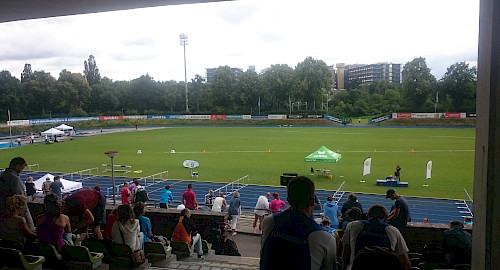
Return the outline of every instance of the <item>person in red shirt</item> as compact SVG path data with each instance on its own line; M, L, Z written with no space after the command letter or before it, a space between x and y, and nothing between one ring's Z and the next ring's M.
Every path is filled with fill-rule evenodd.
M187 208L191 210L197 210L198 206L195 193L192 190L193 186L192 184L188 184L188 189L183 193L181 201L185 206Z
M130 197L129 182L125 182L124 185L124 186L121 190L121 200L122 204L130 204Z
M91 226L94 234L99 240L103 239L100 229L101 223L105 217L106 210L105 212L106 199L99 191L92 189L82 189L74 193L66 199L66 209L65 214L69 216L71 223L71 227L76 231L81 231L86 234L90 225Z

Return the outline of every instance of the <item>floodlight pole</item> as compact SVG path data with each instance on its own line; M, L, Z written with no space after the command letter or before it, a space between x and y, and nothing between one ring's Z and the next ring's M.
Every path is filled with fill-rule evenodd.
M186 52L187 38L188 38L186 34L182 33L179 35L180 39L180 45L182 45L184 49L184 62L185 80L185 90L186 108L186 113L190 112L189 111L188 102L188 95L187 80L187 76L186 57Z
M118 151L108 151L104 153L104 154L111 158L112 176L112 187L113 193L112 191L113 197L113 205L116 205L116 190L114 175L114 158L118 153Z

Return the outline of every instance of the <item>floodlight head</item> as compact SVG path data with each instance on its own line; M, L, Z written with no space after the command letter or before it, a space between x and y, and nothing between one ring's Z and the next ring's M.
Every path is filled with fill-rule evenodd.
M119 152L117 151L106 151L104 154L111 158L115 157Z

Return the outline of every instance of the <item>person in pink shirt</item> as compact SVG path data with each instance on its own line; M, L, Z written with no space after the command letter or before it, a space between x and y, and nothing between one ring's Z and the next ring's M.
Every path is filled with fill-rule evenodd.
M183 193L181 201L185 206L187 208L191 210L197 210L198 206L197 199L196 201L196 196L192 189L193 187L193 185L192 184L188 184L188 189Z
M273 193L272 195L274 199L270 202L270 210L271 210L273 214L281 212L281 208L287 205L286 204L286 203L281 200L278 193Z
M121 200L122 204L130 204L130 197L129 182L125 182L124 185L124 186L121 190Z

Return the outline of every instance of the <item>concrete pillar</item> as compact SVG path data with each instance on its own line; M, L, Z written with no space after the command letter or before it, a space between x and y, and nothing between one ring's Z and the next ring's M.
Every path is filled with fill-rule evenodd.
M500 269L500 134L500 4L499 0L480 0L480 18L479 41L478 71L477 106L477 117L474 176L474 214L473 237L472 269Z

